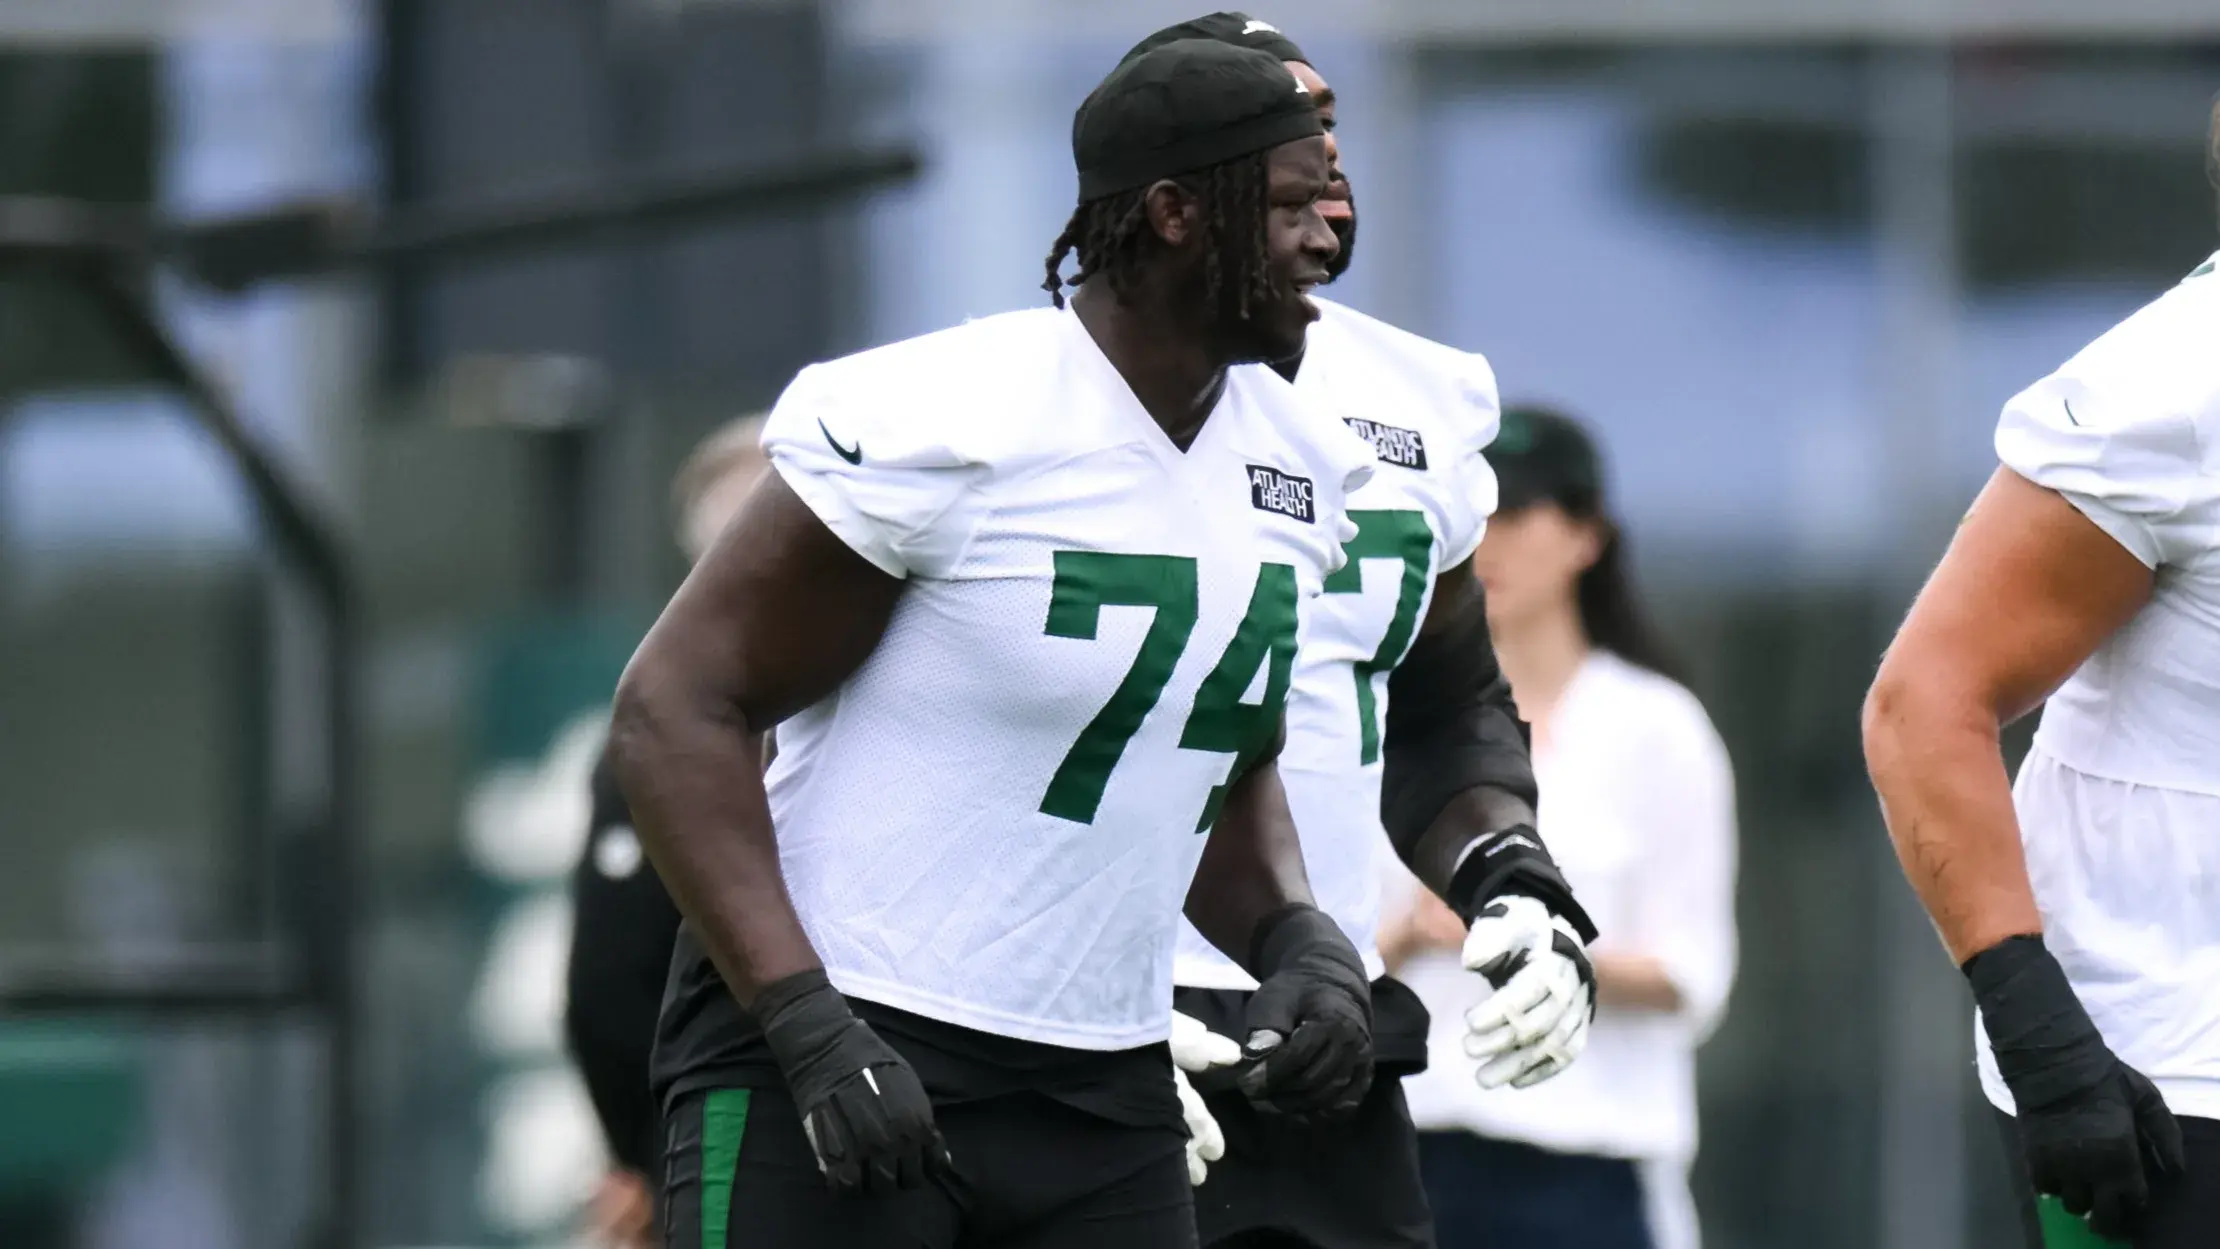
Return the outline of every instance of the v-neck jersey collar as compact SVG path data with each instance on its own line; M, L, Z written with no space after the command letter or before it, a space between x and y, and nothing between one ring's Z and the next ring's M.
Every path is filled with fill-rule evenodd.
M1101 400L1117 410L1117 420L1135 427L1134 439L1150 448L1151 453L1172 464L1188 464L1223 434L1213 432L1228 422L1238 404L1231 397L1237 385L1233 370L1229 369L1213 409L1201 424L1193 441L1183 451L1141 403L1124 376L1120 373L1072 309L1063 310L1067 333L1075 337L1074 352L1079 356L1103 395Z

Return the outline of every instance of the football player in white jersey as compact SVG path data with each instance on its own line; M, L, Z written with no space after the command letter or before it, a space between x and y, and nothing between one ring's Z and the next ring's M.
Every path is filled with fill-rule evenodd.
M1263 1102L1298 1115L1357 1103L1370 1083L1369 995L1361 956L1312 900L1276 766L1301 604L1320 595L1354 532L1345 498L1372 474L1373 450L1267 369L1230 367L1298 349L1337 242L1318 209L1330 179L1322 124L1303 86L1270 54L1193 40L1119 66L1075 117L1077 295L1057 308L997 316L804 370L775 405L763 441L775 469L681 587L628 666L616 699L610 749L643 844L685 915L653 1060L667 1110L666 1234L682 1249L839 1249L883 1245L995 1249L1150 1249L1193 1244L1192 1196L1169 1056L1172 952L1181 909L1263 983L1245 1022L1248 1088ZM753 738L777 725L778 757L760 776Z
M1551 1076L1581 1052L1593 1008L1593 973L1583 949L1595 932L1533 830L1535 793L1526 739L1487 635L1484 605L1469 560L1495 502L1495 480L1481 453L1497 432L1496 383L1486 362L1324 300L1301 355L1278 364L1296 386L1375 445L1380 469L1349 501L1359 531L1306 627L1288 707L1289 738L1279 764L1318 901L1357 944L1373 982L1375 1055L1385 1078L1424 1068L1429 1017L1414 994L1386 975L1374 942L1381 904L1376 854L1382 835L1469 926L1463 962L1499 987L1470 1013L1468 1044L1484 1084L1525 1086ZM1215 1072L1197 1072L1208 1117L1192 1115L1198 1218L1204 1245L1431 1246L1432 1224L1399 1079L1381 1078L1351 1118L1318 1125L1262 1116ZM1255 980L1191 929L1184 934L1176 970L1178 1010L1216 1032L1238 1035ZM1138 44L1129 57L1178 38L1212 38L1279 56L1312 93L1331 132L1335 94L1298 47L1267 21L1225 11L1165 29ZM1342 245L1330 272L1345 269L1355 240L1355 208L1336 161L1336 190L1325 207ZM1203 1068L1228 1058L1232 1039L1201 1032L1188 1065Z
M2002 1119L2028 1247L2090 1244L2088 1228L2137 1249L2201 1249L2220 1244L2220 254L2005 405L1994 439L2000 465L1968 513L1885 657L1865 707L1865 752L1899 858L1975 997L1980 1083ZM2008 781L1998 746L2001 727L2041 706L2041 722L2016 778Z

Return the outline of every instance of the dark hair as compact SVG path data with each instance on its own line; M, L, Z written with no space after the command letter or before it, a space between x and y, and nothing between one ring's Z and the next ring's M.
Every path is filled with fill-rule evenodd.
M1633 584L1625 539L1616 521L1599 512L1583 517L1570 513L1597 526L1604 542L1596 560L1581 574L1576 584L1576 600L1582 627L1592 645L1605 649L1630 663L1685 684L1684 673L1678 661L1656 631Z
M1634 586L1626 537L1604 501L1601 458L1593 438L1579 421L1545 404L1505 405L1498 450L1490 451L1506 491L1505 507L1551 502L1573 520L1595 527L1603 542L1596 560L1578 576L1575 592L1580 622L1589 642L1631 663L1680 682L1684 670L1655 629Z
M1203 202L1204 299L1215 308L1228 291L1235 292L1242 317L1271 298L1265 227L1266 185L1265 154L1259 151L1173 179ZM1101 274L1121 298L1134 289L1156 239L1148 223L1145 186L1080 204L1047 254L1043 286L1059 309L1064 305L1063 290ZM1076 251L1079 269L1067 279L1062 273L1063 259Z

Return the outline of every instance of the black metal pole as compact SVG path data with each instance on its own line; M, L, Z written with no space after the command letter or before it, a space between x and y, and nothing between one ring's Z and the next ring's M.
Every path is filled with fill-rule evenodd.
M623 185L598 185L540 194L395 208L380 218L352 200L304 201L228 218L182 224L159 221L140 208L0 194L0 259L52 259L59 254L123 255L172 262L198 281L232 292L262 282L362 268L385 271L399 265L527 254L606 235L610 230L657 231L788 213L912 180L922 167L921 156L908 146L813 153L744 168L638 175Z
M16 1010L120 1010L166 1017L258 1014L274 1018L300 1007L321 1007L328 1069L324 1159L329 1200L312 1240L314 1249L356 1249L362 1233L359 977L354 947L357 921L359 669L358 604L353 573L337 536L251 436L217 390L166 334L136 282L150 261L173 260L199 280L226 289L356 267L383 273L417 258L453 260L539 249L616 229L636 230L788 212L908 180L922 167L914 149L893 147L820 153L750 169L645 177L622 187L589 188L564 194L397 211L379 223L350 203L304 204L193 227L163 225L140 209L32 197L0 196L0 269L21 264L66 272L99 300L124 344L188 399L191 412L240 472L282 555L301 569L325 624L326 784L321 844L300 871L303 963L254 950L168 967L93 968L62 959L17 968L13 985L0 979L0 1004Z
M356 605L351 568L336 534L253 438L220 393L171 341L115 260L87 265L87 282L135 353L189 399L191 408L241 473L280 547L306 573L312 597L323 613L326 627L326 783L322 853L313 857L307 975L309 991L323 1008L327 1062L325 1140L328 1203L313 1242L321 1249L354 1249L361 1232L358 983L354 948L356 911L354 891L358 840L355 746L358 719Z

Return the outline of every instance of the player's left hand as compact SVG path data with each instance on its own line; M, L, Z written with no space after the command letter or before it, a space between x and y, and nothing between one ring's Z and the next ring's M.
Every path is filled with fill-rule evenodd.
M1482 908L1465 938L1462 965L1487 979L1495 991L1466 1013L1465 1052L1480 1062L1476 1078L1483 1088L1525 1088L1549 1079L1570 1065L1584 1049L1594 1012L1596 974L1574 926L1534 898L1514 894L1497 897Z
M1214 1033L1199 1020L1177 1011L1173 1012L1170 1045L1174 1078L1188 1135L1187 1162L1191 1185L1200 1187L1207 1178L1208 1164L1224 1157L1225 1143L1221 1128L1188 1077L1189 1072L1200 1073L1232 1067L1242 1061L1242 1048L1233 1039Z
M856 1016L821 968L812 968L762 986L751 1006L800 1114L801 1126L830 1188L845 1196L914 1189L953 1178L956 1173L926 1089L910 1063Z
M1262 1110L1303 1118L1334 1117L1355 1110L1369 1089L1373 1070L1370 987L1360 955L1332 919L1314 907L1300 906L1283 913L1262 936L1255 962L1262 983L1247 1003L1240 1089Z

